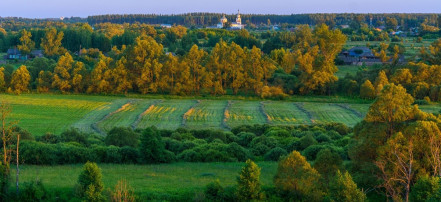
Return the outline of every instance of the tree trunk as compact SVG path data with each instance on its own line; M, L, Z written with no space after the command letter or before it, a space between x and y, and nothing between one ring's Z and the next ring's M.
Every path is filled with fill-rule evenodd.
M16 156L16 193L18 197L19 195L19 170L20 172L19 167L19 146L20 138L20 134L17 135L17 139Z

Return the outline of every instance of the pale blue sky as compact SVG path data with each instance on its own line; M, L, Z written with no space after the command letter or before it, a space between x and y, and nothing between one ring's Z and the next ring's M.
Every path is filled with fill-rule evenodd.
M227 13L229 14L236 13L238 8L243 13L276 14L322 13L441 13L441 0L221 0L217 1L209 0L66 0L0 0L0 17L12 16L17 17L39 18L68 16L75 16L86 17L90 15L107 14L144 14L148 13L165 14L176 14L192 12L206 12Z

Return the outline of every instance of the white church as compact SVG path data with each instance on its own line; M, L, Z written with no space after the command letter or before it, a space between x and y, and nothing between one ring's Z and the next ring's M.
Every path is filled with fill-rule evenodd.
M240 12L238 9L238 15L237 13L236 21L232 23L231 22L231 27L229 28L234 29L243 29L245 25L242 25L241 20ZM217 28L223 28L226 22L227 23L228 21L226 17L225 18L225 13L222 18L221 18L219 23L217 24Z

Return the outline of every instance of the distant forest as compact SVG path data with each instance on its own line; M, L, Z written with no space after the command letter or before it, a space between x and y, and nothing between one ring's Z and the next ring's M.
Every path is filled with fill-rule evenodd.
M372 18L372 25L383 25L387 18L393 18L397 20L399 26L406 27L418 27L422 22L436 26L441 24L441 14L357 14L347 13L345 14L303 14L281 15L244 14L241 14L242 19L242 23L250 25L287 24L305 24L314 25L324 23L331 27L342 25L349 25L354 22L365 22L370 23ZM223 14L221 13L188 13L186 14L168 15L146 14L103 15L90 16L86 18L73 17L61 19L57 18L39 19L33 19L14 17L0 17L0 23L6 23L11 21L35 24L51 21L61 21L67 23L87 22L91 25L108 22L120 24L127 23L166 24L190 26L199 26L201 27L214 25L218 23ZM226 15L229 21L234 21L236 17L235 13Z

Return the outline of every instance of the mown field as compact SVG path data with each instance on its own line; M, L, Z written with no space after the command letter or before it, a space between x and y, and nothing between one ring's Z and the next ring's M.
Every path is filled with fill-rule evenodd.
M19 95L8 95L2 94L0 99L10 103L13 109L11 116L13 120L19 121L18 125L37 136L47 133L58 134L71 127L77 128L88 133L97 133L104 134L113 127L118 126L137 128L144 128L150 126L155 126L161 129L175 129L181 127L193 129L207 129L205 128L228 130L239 125L250 124L294 125L304 124L338 122L353 126L363 119L369 108L370 104L356 101L348 102L344 99L340 102L336 102L339 98L331 97L328 103L326 97L320 97L289 101L269 101L225 99L211 100L184 99L180 98L170 99L150 97L146 98L141 98L102 96L70 95L33 94ZM429 112L439 112L441 108L439 104L419 106L423 110Z
M219 179L222 186L232 186L237 183L236 179L241 169L244 165L243 161L233 163L224 162L220 163L179 163L167 164L143 165L98 164L102 171L104 187L113 189L118 180L125 179L138 196L155 195L162 198L177 195L187 195L194 196L194 193L201 192L207 184L215 180ZM29 182L37 179L41 179L46 189L56 193L61 193L70 194L76 184L83 165L38 166L32 166L27 165L21 166L20 173L20 182ZM277 167L277 162L257 162L261 170L261 182L263 186L272 186ZM15 169L11 174L15 177ZM15 181L11 184L15 185Z

